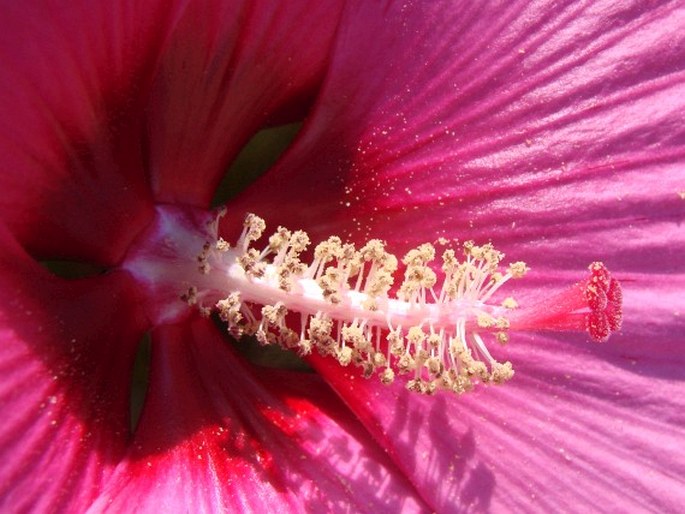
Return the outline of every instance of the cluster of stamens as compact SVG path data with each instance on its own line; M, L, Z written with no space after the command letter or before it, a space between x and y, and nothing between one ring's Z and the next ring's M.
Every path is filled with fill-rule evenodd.
M198 258L198 269L202 275L211 275L211 287L191 287L181 298L207 314L215 310L233 336L253 335L263 345L277 344L306 356L314 351L335 358L342 366L357 365L367 378L377 374L383 384L391 384L398 375L407 375L407 389L428 395L440 389L461 393L471 390L476 383L502 383L514 376L511 362L499 362L487 351L486 338L503 344L508 341L508 312L518 306L512 297L495 304L491 298L507 280L523 277L528 269L523 262L512 263L505 269L499 268L504 255L489 244L479 246L470 241L462 244L463 258L452 248L445 248L438 273L435 266L436 245L425 243L409 251L402 260L404 277L394 296L390 294L399 265L398 259L386 250L383 242L374 238L359 248L334 236L316 246L310 263L300 260L310 243L307 233L279 227L262 249L254 248L265 228L264 220L252 214L246 217L242 233L234 247L217 236L205 244ZM444 247L450 242L441 239L437 244ZM225 293L217 301L216 291Z

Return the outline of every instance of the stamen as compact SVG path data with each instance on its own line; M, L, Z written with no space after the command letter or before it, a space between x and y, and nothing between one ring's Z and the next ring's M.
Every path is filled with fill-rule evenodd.
M440 277L434 268L435 246L426 242L403 256L403 278L394 298L390 293L398 267L398 258L386 251L384 242L372 239L358 250L335 236L315 246L311 263L300 261L310 242L308 234L279 227L262 249L256 246L265 228L264 220L249 213L235 247L218 237L216 221L209 226L212 240L206 242L198 255L198 281L180 295L187 304L216 310L232 336L254 335L261 344L277 344L308 356L312 351L336 359L341 366L358 365L366 378L376 374L383 384L393 383L398 375L408 375L407 389L429 395L440 389L462 394L478 383L502 384L515 374L510 362L498 362L489 351L487 341L507 344L510 330L571 329L586 328L594 340L604 340L621 325L621 287L600 262L591 265L591 278L538 308L521 309L511 296L498 303L490 300L508 280L523 278L529 269L522 261L500 268L504 255L489 244L479 246L470 241L463 244L464 258L460 261L454 248L443 251Z

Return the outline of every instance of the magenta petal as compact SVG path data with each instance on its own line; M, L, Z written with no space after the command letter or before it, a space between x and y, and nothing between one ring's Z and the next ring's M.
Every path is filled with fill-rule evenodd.
M84 511L123 455L128 435L130 370L136 343L143 329L141 316L136 315L134 285L125 273L114 273L103 277L67 283L50 275L27 257L3 231L0 259L0 408L4 420L0 428L0 509L4 512L51 512Z
M564 251L576 245L578 233L609 227L626 231L639 228L645 218L673 221L683 218L681 169L685 163L685 126L680 122L685 108L685 40L682 10L675 4L648 5L642 2L518 2L475 4L467 2L431 2L431 6L398 4L386 10L371 2L347 12L343 18L328 77L312 117L286 158L235 205L239 213L249 208L278 224L301 225L326 238L333 231L356 239L379 236L404 247L440 236L521 245L544 237L552 247L559 236L569 239Z
M237 357L208 322L198 319L190 325L167 326L154 332L153 358L150 389L143 415L129 454L94 507L95 512L105 508L115 512L127 510L133 497L140 512L164 511L259 512L276 509L280 512L416 512L425 508L413 488L345 407L316 375L252 368Z
M298 0L277 5L269 1L191 2L183 13L162 59L159 72L150 95L149 127L150 131L150 158L153 187L158 200L206 207L211 200L214 190L231 160L252 135L266 124L280 121L294 115L299 120L320 85L327 67L331 43L336 30L342 2L335 0L322 2Z
M683 359L677 355L676 342L662 349L636 344L606 348L611 357L605 361L584 345L572 346L546 341L523 341L512 346L508 356L518 364L515 379L504 387L489 387L458 398L445 395L419 397L397 386L385 391L377 382L342 375L338 367L325 359L316 366L413 481L426 500L437 512L468 510L495 512L525 511L556 512L600 511L621 512L646 511L675 512L684 503L685 493L679 483L685 471L685 455L681 449L685 423L685 402L681 396ZM368 402L368 398L383 398L382 402ZM651 375L657 369L661 376Z
M131 5L107 2L77 1L64 5L30 1L17 3L7 2L1 7L0 56L2 63L0 109L0 151L2 155L0 214L25 245L42 256L85 259L111 264L121 258L126 246L144 224L150 207L144 148L145 129L142 123L145 93L149 88L161 47L179 9L166 1Z
M511 385L456 399L411 397L400 388L385 392L375 383L350 378L329 361L316 366L378 439L437 511L450 510L454 497L465 510L519 511L677 510L682 503L683 453L676 442L683 438L682 361L678 344L685 338L683 284L685 265L684 196L685 132L681 114L685 111L685 14L678 3L610 2L432 2L430 6L401 3L384 10L372 3L345 12L328 79L309 122L284 160L233 205L237 214L249 209L264 215L270 223L306 228L316 240L335 234L360 242L374 236L388 240L390 250L399 253L414 244L443 237L492 241L513 260L524 259L533 269L527 294L542 300L550 287L576 282L589 262L602 258L623 283L626 305L623 335L602 348L587 346L582 336L562 339L514 335L507 355L518 372Z

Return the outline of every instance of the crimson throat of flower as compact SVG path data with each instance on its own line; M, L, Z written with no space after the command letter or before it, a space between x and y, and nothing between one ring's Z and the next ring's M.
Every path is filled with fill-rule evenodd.
M337 360L341 366L358 365L366 378L377 375L382 383L391 384L398 375L407 375L406 388L427 395L442 389L460 394L471 390L477 383L502 384L514 375L511 362L497 362L488 349L488 341L506 345L511 331L567 330L588 332L592 339L601 343L620 327L622 316L622 296L619 284L600 261L590 264L590 277L541 303L520 308L511 296L496 304L492 298L508 280L523 278L529 269L523 261L500 267L504 255L489 244L463 243L461 260L445 239L437 242L443 249L440 276L434 271L435 245L427 243L409 251L403 258L404 277L395 295L390 294L398 269L398 259L377 239L370 240L359 249L335 236L315 246L311 262L300 261L311 241L305 232L278 227L263 245L257 246L265 227L264 221L252 213L246 217L240 237L232 246L218 235L218 221L225 211L206 223L204 234L191 233L193 227L173 224L174 215L162 208L152 246L161 245L176 261L165 266L151 260L155 252L148 248L134 255L125 267L157 288L162 281L189 285L179 295L181 300L207 317L216 311L232 336L253 335L262 345L279 345L305 356L314 351ZM178 265L179 249L184 246L186 262L192 262L194 278L188 278L187 267ZM187 244L201 246L200 254L187 254Z

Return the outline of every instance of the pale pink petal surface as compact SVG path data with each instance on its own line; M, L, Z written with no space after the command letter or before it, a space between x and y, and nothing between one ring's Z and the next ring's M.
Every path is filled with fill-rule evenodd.
M512 259L524 259L533 269L527 284L510 289L531 301L580 279L587 264L600 258L623 280L626 307L623 334L601 347L587 343L587 336L513 335L510 347L493 351L513 361L518 374L509 386L488 389L464 398L415 399L399 391L395 400L374 383L345 380L328 361L316 365L439 511L472 505L497 511L518 509L673 510L685 500L679 479L685 470L685 457L677 442L683 438L683 358L679 348L685 336L683 282L685 240L683 188L685 148L684 110L685 14L680 3L527 2L481 5L453 2L428 7L399 4L386 10L371 5L347 11L335 50L332 69L313 114L296 144L278 166L235 202L236 216L248 207L276 223L305 228L320 238L335 233L358 241L381 236L397 254L414 244L442 236L493 242ZM373 80L354 81L360 70L374 69ZM378 395L386 401L368 403Z

